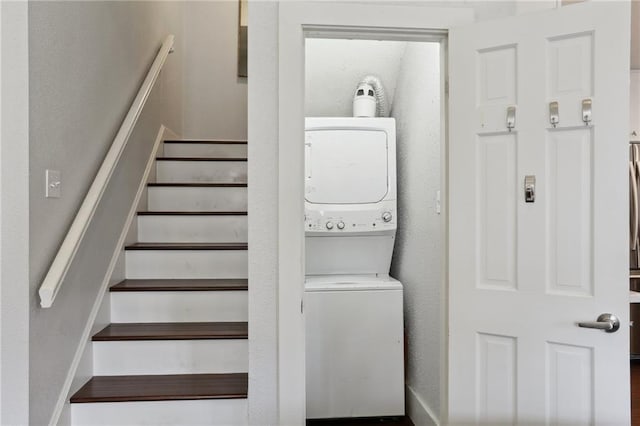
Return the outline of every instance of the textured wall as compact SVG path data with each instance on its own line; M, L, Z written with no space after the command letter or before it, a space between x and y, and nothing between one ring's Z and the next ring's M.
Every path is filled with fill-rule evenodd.
M441 144L440 45L435 43L408 43L400 70L392 116L396 119L397 131L398 209L398 230L391 271L391 275L400 280L404 285L405 325L408 341L408 359L406 383L437 419L440 415L441 351L444 341L442 296L443 284L442 278L444 245L442 221L443 216L436 213L436 191L441 190Z
M393 103L396 82L402 57L405 48L406 42L361 40L307 39L305 47L305 116L352 116L353 97L357 84L365 75L372 74L378 76L383 83L389 106Z
M163 124L179 133L181 129L181 74L182 2L75 2L57 1L53 2L29 2L30 158L30 282L31 304L30 327L30 424L45 424L49 422L88 317L134 196L159 126ZM178 49L168 59L159 81L136 128L98 208L90 228L52 308L40 309L37 291L79 206L164 38L171 33L175 33ZM44 198L44 175L47 168L62 171L62 197L57 200Z
M247 135L247 78L237 78L237 43L239 8L237 0L231 1L185 1L184 27L185 35L183 42L185 48L184 83L184 124L183 137L190 138L246 139Z

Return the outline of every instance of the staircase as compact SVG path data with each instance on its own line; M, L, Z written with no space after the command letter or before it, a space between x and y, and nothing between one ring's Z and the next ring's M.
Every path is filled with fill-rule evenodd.
M164 154L156 159L156 180L147 187L147 210L137 213L137 242L126 247L126 279L110 288L111 324L92 337L94 377L72 396L72 423L76 425L238 425L247 423L247 373L248 369L247 320L247 174L246 141L188 141L168 140L160 150Z

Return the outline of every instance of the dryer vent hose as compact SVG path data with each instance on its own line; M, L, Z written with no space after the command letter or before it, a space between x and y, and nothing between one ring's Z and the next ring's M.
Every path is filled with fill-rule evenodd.
M371 85L374 89L376 101L376 112L378 117L388 117L387 105L387 101L385 95L384 88L380 79L373 75L366 75L360 82L358 86L364 83Z

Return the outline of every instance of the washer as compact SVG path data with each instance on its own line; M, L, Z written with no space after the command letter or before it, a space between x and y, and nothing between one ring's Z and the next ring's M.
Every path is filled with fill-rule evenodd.
M381 278L353 275L308 277L306 281L305 319L306 323L306 379L307 417L311 419L386 416L404 416L403 315L403 295L401 283L389 277Z
M391 118L307 118L305 130L305 208L306 276L305 291L307 390L307 418L333 418L398 416L404 414L403 295L401 283L388 276L392 256L397 224L395 130L395 120Z

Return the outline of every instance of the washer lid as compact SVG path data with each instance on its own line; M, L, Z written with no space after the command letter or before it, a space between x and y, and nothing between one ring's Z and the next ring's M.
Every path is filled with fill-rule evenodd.
M354 291L377 290L402 290L402 284L397 280L388 276L383 277L379 277L367 275L320 275L318 276L309 276L305 277L305 291L311 292L318 291Z
M332 129L306 130L305 137L305 200L311 203L322 204L354 204L375 203L383 200L388 191L388 169L387 134L382 130Z

